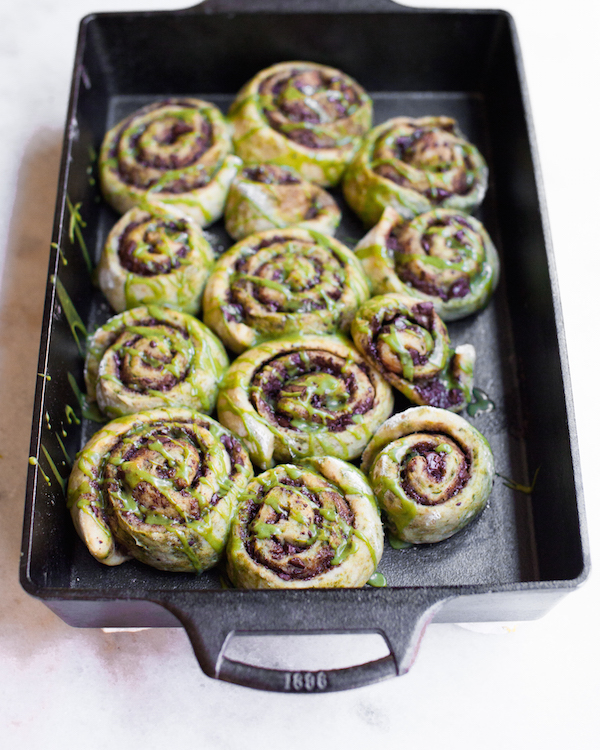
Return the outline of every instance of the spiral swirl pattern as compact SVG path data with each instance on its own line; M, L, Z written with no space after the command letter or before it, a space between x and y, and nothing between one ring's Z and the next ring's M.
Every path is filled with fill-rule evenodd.
M272 164L263 164L250 167L246 167L233 181L227 200L225 211L225 223L227 231L234 239L239 240L253 233L275 228L284 228L290 226L298 226L333 235L341 219L341 211L332 197L322 188L305 180L293 169Z
M137 306L154 304L172 307L193 314L199 312L203 288L214 263L214 255L211 247L198 226L185 215L170 208L154 204L131 209L116 224L108 235L98 267L98 280L100 287L115 311L120 312Z
M475 349L469 345L463 345L452 351L446 326L436 313L431 302L420 302L404 294L388 293L371 299L361 306L352 324L352 336L359 351L395 387L414 403L439 407L460 412L471 401Z
M484 226L475 218L456 210L438 209L427 212L407 222L388 206L377 225L357 244L356 253L372 283L375 293L401 292L423 301L431 302L442 319L453 320L465 317L485 306L489 301L499 281L499 261L496 249Z
M98 401L99 408L111 418L164 406L186 406L209 414L215 406L219 381L230 363L223 346L209 329L191 315L155 306L135 308L115 316L95 332L88 342L85 366L85 377L89 401Z
M229 131L224 117L214 105L201 100L189 98L173 98L153 103L136 111L114 127L105 136L99 158L100 179L104 196L117 211L123 213L142 202L159 202L173 206L188 213L200 226L206 226L222 216L228 188L239 167L239 159L233 156Z
M391 206L402 216L409 218L437 207L445 207L470 212L480 204L487 190L488 171L486 163L477 148L463 137L454 120L447 117L427 117L415 119L401 117L388 120L370 132L344 176L344 194L348 203L367 225L371 226L377 222L386 206Z
M204 296L204 320L229 348L237 353L268 339L298 332L325 333L337 330L347 331L357 307L370 296L368 282L359 262L351 251L335 239L304 229L292 227L286 230L272 230L252 235L233 246L219 259L208 281Z
M363 586L375 570L383 552L383 531L375 499L366 479L359 470L339 459L324 457L306 459L298 464L282 464L259 475L248 487L240 501L227 550L227 568L229 576L236 586L246 588L321 588Z
M229 114L233 124L233 140L235 151L246 163L253 164L268 162L292 166L300 172L304 178L319 185L330 186L338 183L347 164L357 149L362 137L371 127L372 115L372 103L362 87L350 77L336 69L308 62L279 63L260 72L241 89L231 107Z
M485 507L492 488L494 473L494 460L488 441L463 418L444 409L423 406L411 408L390 418L379 429L363 454L361 468L368 476L379 504L386 516L391 534L402 541L414 544L439 542L450 537L473 520Z
M255 464L264 470L275 463L308 456L328 455L350 460L359 456L375 430L391 413L393 402L390 387L378 373L366 363L355 349L342 337L308 335L277 339L249 350L235 360L223 379L217 405L219 420L244 441Z
M108 565L120 564L130 556L159 569L180 572L202 572L216 563L223 552L239 494L245 488L253 473L248 456L238 440L215 421L188 408L152 410L114 420L94 435L81 452L71 474L68 487L68 502L78 532L96 559Z

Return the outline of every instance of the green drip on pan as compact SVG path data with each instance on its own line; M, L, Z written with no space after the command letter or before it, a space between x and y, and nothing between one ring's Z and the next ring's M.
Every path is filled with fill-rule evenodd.
M55 284L60 303L78 347L80 353L83 357L85 350L81 343L78 332L83 336L84 341L87 339L88 333L87 329L77 311L64 286L58 277L54 275L51 279Z
M90 257L81 229L87 226L86 222L82 218L80 213L81 203L73 204L67 194L66 199L70 216L69 225L69 240L74 244L76 238L80 248L88 271L91 276L93 268Z

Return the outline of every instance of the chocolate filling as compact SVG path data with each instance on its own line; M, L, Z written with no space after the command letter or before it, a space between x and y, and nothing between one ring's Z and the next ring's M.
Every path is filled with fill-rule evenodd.
M185 486L194 486L206 472L205 459L201 451L196 451L195 458L197 464L194 476L190 482L176 476L177 468L166 463L158 465L154 458L155 450L149 446L157 440L166 447L177 436L166 434L161 426L155 430L143 436L139 441L129 447L124 453L119 464L113 465L108 460L105 464L104 488L108 493L119 497L121 486L130 486L122 463L133 461L143 466L147 462L152 466L151 473L158 478L171 480L174 486L186 500L185 516L188 518L200 518L200 508L198 502L190 493L185 491ZM170 523L186 523L186 518L173 508L172 503L150 481L141 481L130 487L131 495L138 504L149 510L167 513ZM140 523L140 519L133 513L121 508L121 512L134 524ZM111 452L118 453L122 444L120 442ZM111 504L107 505L110 523ZM181 431L190 437L185 429Z
M271 537L266 545L259 546L258 541L250 532L249 528L261 509L263 497L270 491L263 487L257 492L256 499L242 506L239 512L241 523L240 537L249 556L263 566L271 570L284 581L310 579L327 571L335 555L335 549L324 541L315 549L313 545L299 545ZM279 479L279 485L295 487L302 493L313 506L322 507L319 494L306 487L301 479L294 479L283 477ZM354 515L342 495L336 494L334 501L336 512L344 522L350 526L354 526ZM287 511L280 512L271 510L269 522L276 526L279 521L288 519ZM316 528L323 528L325 520L317 509L312 520Z
M243 177L254 182L266 184L277 184L281 185L292 184L300 184L301 180L295 176L288 170L281 166L268 164L251 167L246 167L242 173Z
M394 254L402 251L403 245L401 238L401 232L402 230L400 226L393 226L386 238L386 247L394 253Z
M435 379L423 380L415 383L415 389L425 403L431 406L448 409L456 406L460 404L465 400L462 391L457 388L448 389L439 379Z
M305 213L304 220L310 220L316 218L320 214L321 210L320 206L319 206L316 198L313 201Z
M169 354L161 356L156 352L152 352L153 359L159 360L160 364L153 365L144 362L145 369L155 370L156 375L143 378L130 371L127 357L123 357L115 351L114 356L115 365L119 372L119 378L124 387L138 393L150 389L162 392L170 390L188 377L189 367L178 378L173 374L162 369L163 365L171 362L175 354L171 349ZM189 333L178 326L164 324L154 319L135 322L138 327L158 327L171 329L178 332L184 338L189 339ZM132 334L130 339L122 342L121 346L133 347L138 342L144 338L142 334ZM149 341L148 346L154 350L157 346L156 341ZM143 351L139 351L139 355L143 360ZM116 333L114 339L121 333Z
M160 371L159 366L152 367L149 365L145 365L149 368L157 370L157 377L138 377L131 373L127 363L115 353L114 357L119 373L119 377L122 384L128 389L137 393L144 392L149 389L156 391L165 392L170 390L185 378L177 379L172 373ZM132 341L130 345L136 344L136 341ZM166 359L164 363L168 363Z
M453 146L440 137L440 130L455 134L453 125L446 125L432 130L424 129L416 129L411 133L397 137L392 148L392 158L407 164L413 164L419 169L434 173L443 173L458 167L451 153ZM438 205L452 195L465 195L470 191L474 179L472 174L474 167L472 160L468 155L464 155L464 169L458 169L452 179L452 184L446 187L432 187L421 191L402 173L400 169L389 163L376 166L373 171L382 177L391 181L400 186L418 190L434 204ZM430 162L427 156L425 164L420 164L419 154L429 152L436 149L440 155L440 163Z
M136 167L129 168L123 161L119 160L118 145L111 150L110 155L117 160L117 171L122 181L137 188L148 189L157 184L157 179L144 176L143 168L166 171L175 170L188 170L186 174L161 186L161 192L180 194L204 186L209 180L203 165L199 161L205 152L209 150L214 142L213 129L210 121L204 120L191 148L187 147L185 157L176 152L177 139L194 131L188 123L176 121L160 140L161 145L173 146L174 150L167 154L148 154L139 146L143 130L139 131L131 139L127 148L135 153ZM167 100L141 111L141 114L173 103L195 109L194 104L188 104L183 100ZM126 131L139 115L135 115L124 123L115 141L116 144L120 143ZM189 169L197 164L197 170Z
M244 301L250 293L268 312L292 312L302 314L327 308L329 300L336 302L344 293L345 280L331 268L326 282L323 277L327 270L319 256L309 254L305 259L306 264L310 264L310 273L306 274L301 285L297 279L293 290L283 299L278 292L275 296L267 284L261 284L261 277L277 282L285 283L285 271L277 265L286 261L286 253L274 254L266 260L264 266L255 266L249 274L249 268L253 255L262 249L276 244L285 245L294 241L294 237L277 236L262 240L254 247L250 247L234 262L233 269L236 274L249 275L238 279L233 277L228 293L228 305L222 309L227 321L242 322L245 318ZM322 288L312 297L302 298L300 307L293 303L294 293L303 293L319 286ZM331 261L340 267L340 261L333 255ZM308 213L312 216L313 212L310 208Z
M434 187L424 191L424 195L434 204L437 205L441 203L454 193L439 187Z
M373 171L380 176L391 181L400 186L411 187L411 182L409 180L390 164L383 164L375 167Z
M315 69L308 70L292 69L287 75L275 74L262 82L259 87L259 94L272 100L272 107L264 107L263 113L272 128L296 143L310 149L332 148L336 147L336 139L325 132L330 122L349 117L360 102L360 95L348 81L338 75L330 77ZM300 92L305 98L290 95L293 91ZM311 126L320 126L318 131ZM318 109L314 106L318 100Z
M411 270L401 266L398 270L398 274L402 281L428 295L438 297L443 301L447 301L451 299L466 296L470 291L470 283L467 276L462 277L455 282L446 290L424 275L419 276Z
M284 429L294 429L291 417L276 411L276 404L282 391L289 387L289 376L284 366L275 358L267 363L255 373L250 390L250 399L255 409L268 414L270 419ZM330 374L342 381L351 401L357 390L355 374L350 370L344 372L325 356L316 352L306 352L303 358L299 353L295 353L289 358L295 369L293 378L306 374L319 373ZM332 410L323 409L325 398L316 394L311 398L311 405L328 413L326 421L327 429L331 432L340 432L354 423L353 417L368 412L373 406L374 395L371 390L366 398L354 404L352 413L335 414ZM323 415L313 414L312 421L318 424L323 424ZM269 365L273 370L266 375L263 369ZM364 366L360 366L363 371L368 372ZM256 385L260 381L260 386Z
M371 332L367 340L362 343L369 356L375 361L381 363L380 353L377 345L379 336L388 333L393 326L399 330L423 328L432 333L434 327L434 308L432 302L424 302L413 305L409 316L391 311L380 320L375 315L370 322ZM423 354L411 347L406 347L414 364L419 366L425 364L428 360L427 354Z
M443 492L433 497L423 496L414 488L406 474L406 466L402 466L399 471L401 484L405 494L420 504L430 506L440 504L449 500L461 491L468 481L469 477L470 462L467 456L463 454L463 459L458 470ZM411 457L417 454L423 457L426 463L425 471L434 482L444 481L446 460L445 453L435 451L437 444L423 441L412 446Z
M118 246L118 254L122 267L134 274L147 277L167 273L181 266L179 258L185 258L189 250L187 234L187 227L185 222L164 222L156 221L152 230L144 233L144 239L148 244L148 253L152 254L157 252L153 247L151 234L160 231L174 235L173 240L177 237L179 245L172 257L157 255L156 259L146 260L135 256L135 252L138 246L135 240L130 239L130 234L145 222L133 222L128 225L120 236ZM182 243L182 233L185 237Z

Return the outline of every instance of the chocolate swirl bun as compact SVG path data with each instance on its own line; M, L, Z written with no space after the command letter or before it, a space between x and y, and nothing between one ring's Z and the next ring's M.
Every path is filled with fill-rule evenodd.
M358 457L377 428L390 415L393 405L391 388L374 368L370 367L357 351L343 337L306 335L279 339L265 343L247 351L236 359L223 379L217 402L219 421L244 441L254 463L263 470L277 463L309 456L329 455L348 460Z
M360 263L352 251L333 238L306 229L292 227L284 230L270 230L249 236L232 247L218 260L206 286L203 301L204 321L221 339L228 348L239 353L268 339L296 333L326 333L338 330L348 331L356 309L369 295L369 285Z
M99 157L99 168L101 187L105 198L120 214L143 202L158 202L175 207L185 212L200 226L206 226L217 220L223 213L226 196L229 186L241 163L233 154L228 126L224 117L217 107L205 101L189 98L174 98L153 103L134 112L109 131L104 138Z
M274 65L260 72L241 89L231 107L229 115L233 125L233 140L235 151L246 163L253 164L268 162L292 166L307 180L325 186L332 186L338 183L342 174L372 122L372 102L361 86L350 77L336 69L309 62L286 62Z
M85 366L85 378L89 400L98 402L100 409L111 418L164 406L186 406L209 414L215 406L218 384L229 364L224 347L214 334L202 323L190 315L158 306L135 308L114 316L89 338Z
M375 294L394 292L406 293L418 300L432 302L438 314L445 320L456 320L467 316L487 305L499 281L499 259L495 246L481 222L471 216L455 210L445 209L432 210L407 222L394 209L387 207L379 221L356 246L355 250L371 283Z
M157 204L147 204L143 207L136 207L127 212L115 225L108 235L98 267L98 283L114 310L118 312L141 305L154 304L172 307L193 314L200 310L203 287L214 263L214 252L199 227L185 214Z
M392 535L404 542L415 544L439 542L450 537L474 519L485 507L492 488L494 475L494 460L488 441L462 417L446 410L422 405L396 414L384 423L373 437L363 455L361 467L368 476L379 504L385 514Z
M328 457L312 457L295 464L282 464L263 473L250 483L243 495L234 521L227 549L227 572L235 586L243 588L323 588L364 586L375 570L383 552L383 532L377 505L371 489L363 474L353 466L339 459Z
M451 350L447 328L435 311L431 302L419 302L404 294L391 293L372 298L360 307L352 324L352 337L357 348L372 366L379 370L383 377L415 404L435 406L457 412L465 408L471 400L475 351L468 343Z
M269 164L262 164L244 168L232 182L225 209L225 224L227 231L234 239L239 240L253 233L274 228L284 228L293 225L315 230L322 233L333 235L341 219L341 212L334 199L322 188L305 180L292 168Z
M132 557L158 569L176 572L201 572L214 565L223 553L239 495L253 475L249 458L239 441L213 419L186 408L152 410L120 418L109 423L92 437L78 456L70 476L67 493L68 503L77 531L93 556L105 565L117 565Z
M386 206L391 206L402 216L409 218L435 208L452 208L470 212L481 203L487 189L488 173L487 165L477 148L464 138L453 119L446 117L425 117L417 119L399 117L387 121L373 129L367 136L344 176L343 191L347 202L368 227L377 222Z

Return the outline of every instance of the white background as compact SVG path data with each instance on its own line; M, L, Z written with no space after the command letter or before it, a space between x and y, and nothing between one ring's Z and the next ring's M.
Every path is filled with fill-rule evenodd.
M496 748L592 749L600 746L600 656L597 619L599 586L597 574L539 621L471 630L457 625L431 625L412 671L404 677L345 693L311 696L270 695L210 680L200 671L182 628L125 633L72 629L22 591L17 579L29 436L48 255L62 137L79 18L92 11L170 9L185 7L181 0L0 0L0 574L0 732L6 748L43 748L166 747L216 749L279 745L295 750L310 743L347 749L442 745L447 749ZM592 553L597 552L600 529L597 483L599 273L598 218L598 7L594 0L507 0L500 5L515 17L521 42L543 176L566 327ZM498 7L485 1L423 2L420 7ZM294 645L302 659L304 645Z

